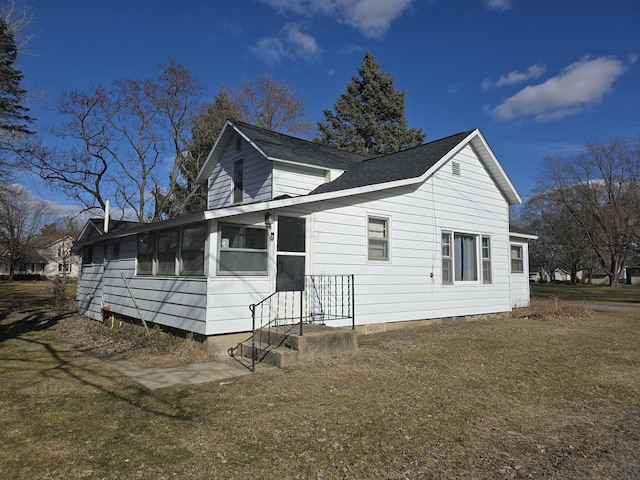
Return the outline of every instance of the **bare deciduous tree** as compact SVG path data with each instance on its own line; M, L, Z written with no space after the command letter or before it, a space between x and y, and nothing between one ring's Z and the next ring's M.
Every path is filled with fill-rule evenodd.
M50 149L41 143L32 147L31 168L44 179L89 210L93 208L104 208L106 200L110 195L123 214L130 211L141 222L162 220L170 210L168 206L181 180L179 173L182 164L192 122L192 113L198 110L200 97L204 89L198 80L183 66L172 60L160 66L157 78L116 80L109 88L100 86L92 87L86 92L65 92L58 103L58 111L67 121L53 131L70 146L60 150ZM189 194L182 201L189 202Z
M16 184L0 188L0 258L9 268L9 277L12 281L16 269L20 264L28 260L30 255L34 254L38 244L39 235L43 226L51 220L51 211L47 203L42 200L33 198L25 188Z
M290 134L303 134L309 132L312 128L312 123L301 120L305 112L303 97L295 93L284 81L279 83L274 80L270 75L262 76L254 83L247 79L243 83L240 88L234 91L231 96L234 105L240 115L238 119L265 129Z
M570 158L558 156L545 158L545 167L538 186L538 194L550 203L556 205L555 210L563 213L561 219L574 225L569 234L584 237L612 285L618 285L621 271L637 244L640 233L640 147L639 143L631 144L621 138L602 143L587 143L581 153Z

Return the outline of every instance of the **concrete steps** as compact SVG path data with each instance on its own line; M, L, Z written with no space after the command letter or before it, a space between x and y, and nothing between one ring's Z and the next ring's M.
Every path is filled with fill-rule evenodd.
M285 332L280 329L262 329L255 333L254 350L256 357L256 362L262 362L282 368L294 365L299 362L313 360L321 357L351 353L357 349L357 334L354 329L341 327L335 328L319 325L304 325L303 336L299 336L299 330L296 326L289 332ZM239 345L234 355L242 356L250 360L252 356L252 343L250 339Z

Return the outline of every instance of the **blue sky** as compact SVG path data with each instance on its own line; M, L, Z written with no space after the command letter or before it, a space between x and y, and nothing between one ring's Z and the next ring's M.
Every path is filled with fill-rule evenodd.
M616 136L636 139L640 136L640 41L640 4L637 0L585 1L464 0L255 0L216 1L112 0L105 2L78 0L28 0L26 6L33 15L30 42L22 49L19 65L24 74L25 87L36 96L31 105L38 132L61 121L55 114L55 102L64 90L85 90L92 84L108 84L116 78L142 78L156 75L156 66L173 58L190 69L207 88L210 101L224 84L229 89L268 74L303 96L308 121L323 121L322 111L332 107L360 65L364 53L369 49L385 71L394 77L397 89L406 91L408 125L427 131L427 142L477 127L481 130L518 191L525 198L534 186L544 156L577 152L586 141L605 141ZM23 183L40 197L67 204L36 179L24 178Z

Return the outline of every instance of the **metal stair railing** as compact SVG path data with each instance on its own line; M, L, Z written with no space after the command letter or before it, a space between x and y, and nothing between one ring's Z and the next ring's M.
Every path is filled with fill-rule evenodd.
M227 350L229 355L254 373L256 363L263 361L270 351L282 345L296 326L299 326L298 334L303 337L304 333L303 324L316 322L318 316L320 320L319 324L324 324L328 321L337 320L351 319L351 326L355 331L355 300L354 275L310 275L305 278L307 295L302 291L284 291L274 292L259 302L249 306L252 318L252 328L250 337ZM267 337L269 341L266 346L258 351L256 347L256 336L258 332L268 328ZM246 363L241 359L243 345L251 341L251 363ZM271 344L271 329L281 329L277 334L278 342ZM308 314L304 315L305 300Z

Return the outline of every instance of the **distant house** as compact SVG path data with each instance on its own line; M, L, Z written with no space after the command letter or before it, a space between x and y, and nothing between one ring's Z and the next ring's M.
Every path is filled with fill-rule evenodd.
M78 289L80 313L101 320L105 311L138 318L140 310L144 320L210 337L252 330L250 308L276 292L304 292L308 299L291 301L308 322L326 318L337 302L350 311L332 325L348 325L352 320L360 330L379 328L389 323L428 319L475 318L506 312L529 303L528 234L509 231L509 206L520 203L520 197L479 130L468 131L389 155L371 158L353 154L231 120L224 127L197 179L208 191L208 211L151 224L115 224L110 221L106 233L100 221L89 222L76 242L73 250L83 256ZM276 316L279 307L271 302L269 315Z
M80 267L80 256L71 253L71 251L74 240L71 236L66 236L48 244L40 253L45 262L42 268L42 273L46 278L51 279L60 276L65 276L71 279L77 279Z
M20 275L33 276L39 278L53 279L64 274L71 279L77 278L80 268L80 257L71 253L71 251L74 240L71 236L66 236L52 242L41 248L36 248L26 261L22 262L17 268L13 274ZM0 277L9 277L9 266L0 262Z

